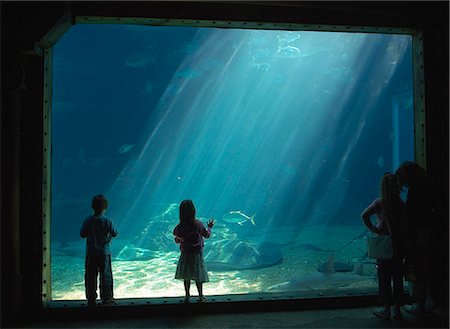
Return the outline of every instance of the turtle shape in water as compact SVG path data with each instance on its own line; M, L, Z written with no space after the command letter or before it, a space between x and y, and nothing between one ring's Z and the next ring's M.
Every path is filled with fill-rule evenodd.
M274 266L281 263L282 259L282 254L278 248L274 245L265 243L255 244L237 240L226 240L221 240L212 242L205 246L205 260L208 270L215 271L223 271L244 270L257 269Z

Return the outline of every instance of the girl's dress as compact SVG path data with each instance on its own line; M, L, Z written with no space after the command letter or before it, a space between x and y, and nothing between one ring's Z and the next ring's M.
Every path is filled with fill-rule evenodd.
M201 221L195 219L195 225L191 226L183 226L177 225L172 233L176 236L175 241L180 244L181 254L177 266L175 275L175 279L186 280L193 280L199 283L209 282L209 278L203 256L204 241L203 238L209 238L211 233L211 228L206 229Z

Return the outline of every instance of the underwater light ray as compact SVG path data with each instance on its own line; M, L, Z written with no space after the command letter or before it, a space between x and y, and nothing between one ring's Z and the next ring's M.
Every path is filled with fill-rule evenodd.
M213 176L216 173L213 173L217 170L214 170L214 168L211 170L212 169L208 170L208 173ZM225 66L225 68L231 65L231 62L227 62L229 63ZM223 103L223 102L219 97L219 102ZM220 93L216 93L217 96ZM202 138L197 139L200 140L202 140ZM208 124L204 125L207 126L208 126ZM222 90L223 89L219 90L222 91ZM216 162L217 164L219 163L217 162ZM205 180L208 181L208 179ZM237 47L236 49L238 49Z
M292 134L292 138L286 143L285 143L284 147L282 147L281 151L279 151L278 150L277 155L281 155L280 158L283 158L283 154L285 154L289 152L291 145L289 145L294 143L294 138L295 134L296 133ZM277 118L281 117L280 112L281 114L281 110L279 113L275 112L274 118L275 120L275 122L277 122ZM272 169L268 166L269 169L264 169L263 167L261 171L262 173L266 172L270 172ZM299 124L298 124L297 128L301 127L303 121L299 120ZM303 114L302 119L306 117L303 111L300 111L301 114ZM255 185L255 189L258 189L257 185L256 187ZM281 96L282 99L285 99L283 98L285 97Z
M165 154L161 154L156 160L153 165L149 166L150 171L143 175L138 175L134 169L128 174L131 180L140 182L140 180L135 177L145 177L143 181L140 185L138 189L137 195L133 196L131 205L126 208L127 209L124 213L120 215L120 219L121 223L119 226L119 231L128 224L128 221L133 218L132 214L137 210L135 209L141 206L140 202L146 192L148 198L150 199L151 193L147 194L148 192L149 181L154 180L154 174L157 169L160 165ZM120 186L113 185L108 193L112 195L121 195L123 190ZM123 194L122 197L123 200ZM124 202L124 200L121 201Z
M157 124L151 131L149 137L143 147L139 156L139 159L148 152L149 145L160 131L161 127L165 124L167 119L172 113L175 107L175 103L177 102L179 95L175 97L171 97L169 94L169 87L172 85L169 83L158 104L155 108L160 109L166 107L164 113L162 117ZM184 80L181 85L181 88L183 88L188 84L189 80ZM171 98L170 104L165 104L167 98ZM149 124L153 124L150 121Z
M236 60L236 56L239 52L244 42L244 38L241 36L239 42L233 47L233 51L231 55L223 64L223 66L219 73L211 85L211 90L216 90L216 88L221 88L222 81L227 80L225 75L231 72L230 67L235 60ZM222 48L219 43L216 42L217 38L213 35L209 40L210 40L207 45L208 49L214 49L213 53L220 57ZM225 37L230 38L233 32L227 30L228 34ZM219 37L223 39L223 36ZM221 34L216 34L219 35ZM222 43L225 44L227 43Z
M367 107L361 112L363 112L362 121L359 126L354 136L351 140L351 142L346 151L341 159L341 164L344 164L349 154L353 148L355 144L362 134L365 122L365 118L367 114ZM348 96L342 99L341 103L346 102L348 98L349 94L347 94ZM346 122L352 122L355 120L346 120ZM340 168L338 172L342 172L343 168ZM336 127L333 129L335 130L338 128ZM342 108L344 106L341 104ZM355 86L353 86L354 90Z
M353 80L350 85L349 84L345 90L344 97L340 98L340 103L343 103L342 104L338 104L337 108L343 108L345 103L347 103L349 98L353 93L356 86L355 85L356 82ZM352 52L359 52L359 49L363 48L362 47L362 42L360 42L359 46L354 48ZM319 161L322 157L323 158L324 154L316 153L315 157L317 157ZM289 148L287 144L284 148L284 149L286 153ZM330 99L328 103L335 103L334 101ZM312 178L314 179L310 179L311 182L317 178ZM320 122L319 124L316 126L320 126ZM336 127L333 129L337 129ZM310 174L309 177L311 176Z
M295 142L295 138L297 137L295 133L293 133L290 138L284 146L279 154L286 154L291 149L291 145L289 144L294 144ZM309 126L312 127L311 129L313 132L316 128L313 127L320 127L320 121L316 120L315 122L309 122ZM317 158L317 160L311 159L313 160L309 163L314 163L318 160L319 160L323 157L323 153L319 152L315 152L313 156ZM310 177L310 185L316 178L317 174L316 173L314 174L310 174L304 176ZM314 142L315 140L312 133L308 134L307 132L306 136L310 135L311 142L310 143ZM300 121L298 125L299 128L302 124L302 122ZM302 142L303 141L307 138L301 138ZM324 116L319 116L318 119L319 119ZM310 189L306 186L306 190ZM309 171L310 169L311 171L311 165L310 167Z
M340 158L337 169L333 171L332 177L330 181L331 183L326 185L325 193L321 194L316 202L320 205L326 203L328 208L330 205L330 200L333 200L333 204L332 211L337 214L339 209L345 199L346 192L348 188L348 179L343 175L347 168L348 158L355 146L364 130L365 124L365 119L368 107L363 110L364 114L360 119L359 123L355 132L351 136L350 141ZM319 224L326 224L323 219L313 215L312 219L309 221L309 225L313 226Z
M120 176L131 177L135 177L136 175L137 168L135 167L137 163L141 163L146 161L147 154L151 154L150 146L152 142L163 128L167 125L167 120L174 108L177 101L176 98L171 101L169 108L165 111L163 116L155 127L151 132L149 137L138 155L134 165L128 163L122 171ZM125 223L134 209L140 205L141 200L148 191L147 186L152 179L154 179L154 174L162 165L165 171L167 171L167 167L161 162L167 158L167 147L156 161L156 165L148 167L152 170L146 174L145 177L144 183L142 183L138 195L130 209L123 217ZM166 96L164 93L161 98L160 105L165 100ZM164 175L159 174L159 183L163 179ZM186 85L189 81L184 81L182 85ZM113 184L112 191L116 188Z
M161 126L174 109L182 95L177 92L174 96L171 89L172 86L178 86L178 90L183 90L187 89L188 84L192 83L190 79L182 79L180 83L176 76L185 71L189 69L189 64L198 54L202 54L208 46L208 42L205 42L200 48L197 52L192 54L186 58L184 60L178 67L172 77L158 103L157 108L166 108L164 112L163 118L159 121L157 126L151 133L141 153L145 153L149 144L157 133L158 133ZM197 100L204 93L202 89L201 95L197 95ZM166 102L169 98L169 103Z
M196 88L196 93L195 97L186 100L179 97L172 102L175 103L182 103L186 107L185 101L189 101L190 105L187 107L189 112L198 111L199 108L207 108L209 101L213 96L210 91L212 89L221 91L224 88L222 84L215 88L211 88L212 77L208 75L202 84L198 83L199 88ZM220 53L222 47L220 43L215 42L214 34L204 43L199 51L191 56L190 61L200 62L202 56L207 50L213 54ZM186 127L180 136L179 140L183 140L190 130L189 128L193 123L185 120L185 125ZM219 76L215 81L220 81L220 77L226 73L228 67L233 59L233 55L223 67ZM185 69L187 64L186 61L180 65L178 71ZM188 120L190 116L188 111L185 119ZM185 79L185 85L191 82ZM179 147L174 148L179 150Z
M216 171L214 170L208 172L211 173L212 171Z
M158 107L166 105L167 107L162 117L157 124L153 129L149 137L143 147L138 157L137 161L140 162L144 161L145 154L147 154L151 143L165 124L167 119L175 108L179 100L179 96L172 98L170 102L167 104L166 100L169 96L168 94L169 90L167 88L161 98ZM153 167L152 172L148 173L144 183L141 189L137 199L134 204L131 210L135 208L143 194L146 193L146 186L153 177L153 173L156 169L163 158L161 155L157 161L157 165ZM131 168L127 165L122 172L121 175L132 176L133 168ZM182 89L186 88L187 84L189 83L189 79L185 79L182 83L180 88ZM184 68L183 64L179 67L178 72ZM202 94L199 94L197 100L201 98ZM171 82L167 85L170 86ZM191 107L195 109L195 106ZM131 174L127 174L128 171Z
M359 118L357 128L354 132L353 136L347 146L340 160L337 172L335 176L336 179L341 176L348 158L365 129L368 114L372 104L370 101L365 104ZM336 187L331 185L329 185L327 190L323 198L325 200L329 200L328 196L334 194ZM386 70L381 68L381 72L385 72L386 75L383 77L389 80L391 78L395 69L391 67ZM383 89L381 88L376 88L377 92L371 95L374 103L378 97L379 97ZM383 75L382 74L377 84L385 83L386 80L381 81ZM334 199L334 201L339 206L339 200ZM341 204L343 200L341 197ZM348 120L353 122L354 120Z
M211 102L210 99L213 96L204 97L203 92L208 85L209 80L205 78L205 82L202 88L201 84L200 87L201 92L197 93L197 97L194 98L192 109L203 108L207 108L212 106L207 102ZM184 125L186 128L183 134L174 147L175 151L172 153L174 158L176 158L177 151L182 147L184 138L183 136L190 134L191 128L193 121L185 121ZM195 140L199 141L204 139L205 128L202 128L197 132L198 138ZM201 166L201 163L194 163L192 167L191 171L196 171L196 167ZM207 128L208 124L202 126ZM192 147L196 147L195 142ZM222 89L218 90L221 91Z
M302 177L307 177L307 181L311 186L306 186L304 194L308 195L309 191L315 180L315 175L318 175L318 171L314 172L313 176L306 174L299 176L296 172L293 177L287 174L280 180L279 175L273 177L273 173L279 173L282 167L282 165L286 160L290 158L291 149L288 144L280 149L277 149L275 157L271 158L271 160L261 164L259 164L260 169L259 172L261 173L259 181L253 187L250 191L250 193L259 193L259 191L264 190L271 189L271 195L275 196L284 194L288 185L286 183L290 182L292 178L299 179ZM294 145L296 136L298 130L301 130L301 122L291 135L292 144ZM283 211L287 217L291 213L288 209L284 209ZM317 160L309 158L311 165L317 161ZM320 154L315 154L318 160L322 157ZM301 195L302 201L309 202ZM272 216L272 220L276 220L276 218ZM297 214L301 219L302 215ZM271 225L271 221L266 224ZM300 148L299 150L300 154L302 152ZM305 155L307 159L310 156Z

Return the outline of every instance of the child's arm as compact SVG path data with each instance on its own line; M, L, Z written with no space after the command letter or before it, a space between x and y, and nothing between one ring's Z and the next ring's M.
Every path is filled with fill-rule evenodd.
M119 233L116 227L112 221L110 223L110 233L112 237L116 237Z
M86 221L85 219L80 230L80 237L82 238L86 238L87 236L87 228Z
M173 231L173 235L175 236L175 242L178 244L182 242L184 242L184 240L181 236L177 235L179 234L179 230L177 225Z
M369 230L375 233L379 233L379 229L375 226L372 223L370 219L371 216L375 214L376 214L377 210L376 206L378 205L374 202L366 208L361 214L361 218L362 218L365 225Z

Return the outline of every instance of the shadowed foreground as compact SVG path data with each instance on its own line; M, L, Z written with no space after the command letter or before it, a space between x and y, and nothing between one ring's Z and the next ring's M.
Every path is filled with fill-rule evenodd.
M148 318L116 319L112 320L68 321L54 322L50 321L19 326L23 328L138 328L448 328L448 307L435 310L426 319L421 319L405 314L403 321L381 320L372 315L372 306L364 308L321 310L313 310L282 312L271 312L227 314L202 314L156 317L149 314Z

